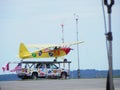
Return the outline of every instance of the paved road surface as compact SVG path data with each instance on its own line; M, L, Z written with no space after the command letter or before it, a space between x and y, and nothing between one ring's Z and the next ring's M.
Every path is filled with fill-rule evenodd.
M106 90L105 87L106 87L105 83L106 85L106 79L72 79L62 80L50 79L46 80L45 79L41 80L35 80L19 81L0 81L0 86L1 90ZM114 81L115 90L120 90L120 78L115 78Z

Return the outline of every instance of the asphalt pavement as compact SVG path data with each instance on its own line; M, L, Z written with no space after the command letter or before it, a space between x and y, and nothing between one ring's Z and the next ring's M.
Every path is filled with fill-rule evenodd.
M31 80L11 81L0 81L0 90L107 90L105 89L106 87L106 79L104 78L100 78L102 79L69 79L65 80L57 79L47 79ZM115 90L120 90L120 78L115 78L114 80L114 84Z

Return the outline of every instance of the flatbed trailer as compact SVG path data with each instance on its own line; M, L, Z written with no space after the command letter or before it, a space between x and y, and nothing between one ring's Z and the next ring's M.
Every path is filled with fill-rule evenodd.
M30 64L36 64L37 63L46 64L50 63L48 64L59 64L59 68L60 66L60 64L64 64L67 63L68 64L68 68L70 71L70 65L71 61L65 61L67 62L61 61L55 61L57 62L51 61L21 61L21 63Z

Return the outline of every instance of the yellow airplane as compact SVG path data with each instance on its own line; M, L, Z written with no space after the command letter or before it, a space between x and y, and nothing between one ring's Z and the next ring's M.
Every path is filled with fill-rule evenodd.
M70 46L78 44L83 43L83 41L81 42L68 43L56 44L51 44L41 45L37 44L27 45L28 48L38 48L39 50L33 52L29 52L25 45L22 43L20 45L19 52L19 56L21 59L34 58L47 58L54 57L55 58L54 61L56 61L58 57L61 57L68 54L70 51L71 50L72 50L70 47ZM67 59L64 59L64 61L67 61Z

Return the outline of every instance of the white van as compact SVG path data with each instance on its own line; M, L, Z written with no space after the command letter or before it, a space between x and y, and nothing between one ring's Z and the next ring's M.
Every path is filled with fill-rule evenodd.
M21 65L21 69L17 70L16 72L19 78L24 79L29 78L36 79L40 77L49 78L61 78L66 79L67 77L68 75L69 77L69 70L64 70L66 69L60 68L56 65L58 64L50 63L22 63Z

